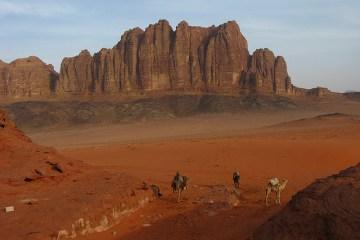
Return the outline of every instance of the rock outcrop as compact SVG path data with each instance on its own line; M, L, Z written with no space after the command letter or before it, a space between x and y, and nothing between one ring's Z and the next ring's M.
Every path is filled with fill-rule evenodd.
M0 96L21 97L33 97L48 96L55 92L56 81L58 80L58 75L55 71L52 65L48 65L36 57L32 56L27 58L18 59L14 61L9 64L0 61Z
M157 23L150 25L144 30L137 28L125 32L118 44L111 49L103 49L92 57L86 49L73 58L66 58L62 61L58 91L62 93L81 94L117 94L125 92L178 90L208 92L254 92L282 94L292 94L292 89L291 81L287 71L286 63L283 57L276 57L269 49L258 49L253 56L249 55L247 42L236 22L231 21L217 27L213 26L208 28L190 26L184 21L178 24L175 31L166 20L161 20Z
M307 97L305 96L321 98L322 97L327 97L342 96L342 95L346 96L346 94L344 94L333 92L326 88L322 87L318 87L310 89L306 89L292 86L291 94L294 96Z
M7 79L9 74L8 71L8 64L0 60L0 96L4 96L7 95L8 91L8 81L5 79Z
M253 235L252 240L262 240L269 239L286 240L295 239L299 240L338 239L360 239L360 207L359 203L360 195L360 164L343 171L338 174L317 181L294 196L285 208L278 214L270 219L257 230Z
M249 59L249 66L248 70L243 76L241 83L242 88L248 90L266 93L273 93L285 95L288 94L292 94L293 88L290 78L287 71L287 66L284 58L280 56L276 57L273 52L268 49L257 49Z
M312 88L314 89L307 90L307 95L319 97L330 96L334 96L338 94L335 93L330 91L329 89L321 87L316 87L318 88Z
M92 66L93 68L93 58L87 50L83 50L78 56L71 58L64 58L61 65L61 69L60 73L61 79L61 83L60 92L62 90L66 92L70 92L75 94L80 93L86 93L93 89L93 78L94 80Z
M348 92L344 94L345 96L346 97L354 101L360 101L360 92Z

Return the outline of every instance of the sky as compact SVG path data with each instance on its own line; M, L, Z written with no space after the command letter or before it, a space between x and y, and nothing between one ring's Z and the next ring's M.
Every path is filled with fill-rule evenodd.
M10 62L15 59L32 55L36 55L46 62L54 65L56 70L60 69L60 64L63 58L76 55L83 49L87 49L92 53L96 52L103 48L111 48L119 41L123 32L127 30L138 26L144 29L150 24L156 22L160 19L167 19L174 29L180 21L185 20L191 25L202 26L218 25L231 20L236 20L240 27L241 31L248 40L250 53L259 48L269 48L277 55L283 55L287 61L289 73L295 86L308 88L323 86L335 91L360 91L360 0L205 0L118 0L96 1L74 0L0 0L0 59L6 62Z

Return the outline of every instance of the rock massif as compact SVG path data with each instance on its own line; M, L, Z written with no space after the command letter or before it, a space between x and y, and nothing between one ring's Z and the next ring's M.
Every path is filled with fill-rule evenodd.
M87 96L134 94L149 92L168 91L182 92L248 94L255 93L284 95L288 96L295 95L324 95L325 91L315 90L311 91L294 87L289 76L285 59L280 56L276 57L270 49L258 49L250 56L247 41L242 34L238 25L234 20L218 26L212 26L208 28L189 26L187 22L183 21L174 30L166 20L161 20L157 23L149 25L145 30L137 28L126 31L119 42L111 49L102 49L93 55L86 50L81 51L79 55L63 59L59 75L56 73L51 65L47 65L35 57L16 60L9 64L0 61L0 96L20 97L47 96L51 95L62 96Z
M25 97L48 96L52 93L54 93L56 82L58 79L58 75L55 71L52 65L48 65L36 57L32 56L27 58L18 59L14 61L9 64L0 61L0 96L21 97Z
M103 49L92 57L86 49L77 56L70 58L65 58L62 63L58 88L59 93L88 94L100 93L104 94L143 91L178 90L208 92L255 92L286 94L292 94L292 86L284 57L277 57L268 49L257 49L252 56L249 54L247 42L236 22L231 21L217 27L213 26L208 28L190 26L184 21L179 24L174 31L166 20L161 20L157 23L149 26L144 30L137 28L127 31L116 46L111 49Z
M299 240L336 239L360 239L360 206L358 202L360 198L360 164L356 166L345 170L336 175L323 179L317 181L302 191L295 195L286 207L277 215L271 218L254 233L252 240L262 240L269 239L286 240L295 239Z

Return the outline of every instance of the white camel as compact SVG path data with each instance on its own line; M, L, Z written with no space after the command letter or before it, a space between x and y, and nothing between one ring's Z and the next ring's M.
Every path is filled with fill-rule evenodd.
M265 202L266 200L266 206L270 205L269 204L269 198L271 194L271 192L275 192L276 194L275 203L280 205L281 203L280 198L281 200L281 193L285 188L288 182L288 180L287 179L283 179L280 182L278 178L273 178L269 180L266 189L266 197Z

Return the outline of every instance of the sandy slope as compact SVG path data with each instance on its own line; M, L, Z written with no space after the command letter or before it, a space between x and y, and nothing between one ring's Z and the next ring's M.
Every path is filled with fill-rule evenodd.
M356 117L342 116L327 116L327 117L304 120L238 133L234 136L202 139L192 138L182 140L165 138L139 143L117 143L72 149L63 149L62 153L70 157L83 160L92 165L116 167L131 175L160 185L165 195L163 199L153 203L149 206L109 231L91 236L85 239L246 239L255 228L280 209L274 206L270 208L263 207L264 185L269 177L275 176L289 178L289 184L283 195L283 203L287 202L292 195L316 179L336 172L358 162L360 158L360 122ZM183 201L178 205L175 201L175 196L170 192L169 183L176 169L191 177L190 189L185 193ZM241 187L239 196L232 192L231 179L232 172L238 169L241 173ZM142 226L151 223L150 227Z
M126 214L139 208L152 198L152 192L141 189L142 181L126 174L120 169L95 167L90 166L79 161L74 161L60 155L56 150L35 144L19 130L15 126L4 113L0 110L0 230L0 239L13 240L36 239L57 239L59 231L66 232L72 235L105 229L114 224ZM14 207L15 211L7 213L3 209L9 206Z

